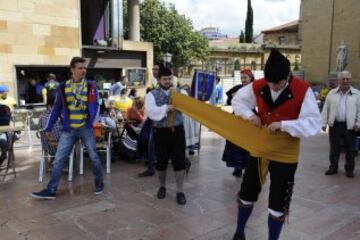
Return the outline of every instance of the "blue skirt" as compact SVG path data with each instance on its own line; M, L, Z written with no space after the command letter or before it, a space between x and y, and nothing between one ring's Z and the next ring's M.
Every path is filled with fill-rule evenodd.
M225 147L222 159L225 163L226 162L227 167L239 168L244 169L246 165L247 160L249 157L249 152L228 141L226 141Z

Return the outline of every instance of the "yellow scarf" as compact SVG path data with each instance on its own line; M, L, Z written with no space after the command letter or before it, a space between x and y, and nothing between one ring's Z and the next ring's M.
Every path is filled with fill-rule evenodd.
M283 132L277 132L274 134L269 133L266 127L258 128L249 123L249 122L218 108L179 93L172 91L172 104L180 111L214 131L224 138L248 151L253 156L262 159L261 164L261 168L259 172L263 182L265 178L267 171L268 160L278 161L284 163L297 163L300 147L300 139L291 136L287 133Z

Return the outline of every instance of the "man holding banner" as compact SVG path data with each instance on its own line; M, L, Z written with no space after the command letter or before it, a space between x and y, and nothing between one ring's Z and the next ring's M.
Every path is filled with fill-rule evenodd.
M145 104L146 114L153 122L153 129L155 148L155 153L157 161L156 166L160 183L160 187L157 194L157 199L164 199L166 196L166 179L168 163L170 159L174 170L177 189L176 200L179 205L186 205L186 199L183 191L183 187L185 175L185 147L186 147L182 113L175 109L175 108L171 103L172 79L172 73L170 69L160 65L159 74L159 87L154 89L145 96Z
M295 140L301 137L308 137L317 134L321 128L321 118L313 92L307 83L291 74L289 61L278 50L272 50L265 67L265 78L255 81L239 90L234 97L232 101L233 109L236 115L247 120L254 125L260 128L264 127L270 132L274 134L279 131L288 133ZM245 235L244 231L248 219L252 212L254 204L257 200L266 176L267 172L270 172L269 216L268 216L269 240L274 240L279 239L283 224L287 215L288 215L294 182L294 177L298 163L298 159L281 160L277 159L269 159L251 156L248 161L238 198L239 203L237 228L233 240L245 240ZM288 147L292 149L292 142L296 143L298 141L291 141ZM258 115L255 115L253 110L257 107Z

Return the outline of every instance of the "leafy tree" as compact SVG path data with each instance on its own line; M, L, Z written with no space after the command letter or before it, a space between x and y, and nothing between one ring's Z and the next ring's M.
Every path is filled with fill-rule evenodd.
M244 32L242 29L241 32L239 40L240 43L245 43L245 37Z
M251 0L248 0L247 13L247 15L245 25L245 42L248 43L252 43L253 39L253 11L251 3Z
M157 0L144 0L140 6L141 38L145 41L152 42L154 45L154 54L155 62L161 62L164 55L167 51L173 55L172 62L174 67L179 67L185 65L190 61L194 59L202 60L207 56L209 47L207 39L194 31L191 20L178 13L174 5L167 6L166 4Z

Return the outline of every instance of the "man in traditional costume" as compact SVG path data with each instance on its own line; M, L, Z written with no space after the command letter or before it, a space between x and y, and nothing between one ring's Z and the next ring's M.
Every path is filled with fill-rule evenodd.
M270 133L276 134L277 131L287 132L292 138L308 137L317 134L321 128L321 116L313 93L308 83L296 77L291 74L289 61L278 50L272 50L265 67L265 78L255 81L240 89L233 98L232 104L235 114L247 120L254 125L260 127L266 127ZM254 204L258 198L264 178L261 174L265 170L269 171L270 175L269 214L268 216L269 240L274 240L279 239L284 221L289 211L290 202L294 184L294 176L297 168L298 160L292 161L259 158L251 156L248 161L238 198L239 207L238 212L237 228L233 240L245 240L245 235L244 231L248 219L252 212ZM257 115L252 111L257 107Z
M172 165L175 172L175 176L177 189L176 200L179 205L187 204L183 188L185 173L185 134L183 124L183 117L181 112L177 111L170 101L172 88L172 73L170 69L162 66L160 66L159 73L159 87L152 90L145 98L145 104L146 114L153 122L153 129L155 148L155 153L157 161L156 166L160 182L160 187L157 194L157 199L164 199L166 196L166 176L168 163L171 158Z

